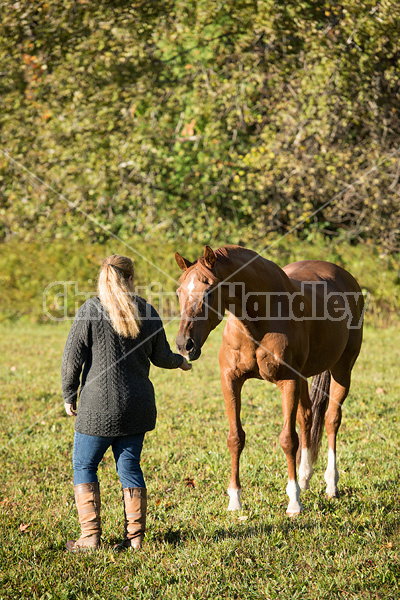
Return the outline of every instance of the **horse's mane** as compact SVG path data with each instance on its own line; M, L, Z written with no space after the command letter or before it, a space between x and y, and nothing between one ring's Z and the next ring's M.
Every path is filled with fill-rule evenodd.
M204 257L199 257L190 267L184 271L179 280L181 284L195 267L199 268L197 272L199 280L205 283L210 283L213 285L217 285L219 281L214 272L205 265ZM256 254L255 252L243 247L235 245L226 245L215 250L216 259L218 264L232 264L232 255L237 255L249 253Z

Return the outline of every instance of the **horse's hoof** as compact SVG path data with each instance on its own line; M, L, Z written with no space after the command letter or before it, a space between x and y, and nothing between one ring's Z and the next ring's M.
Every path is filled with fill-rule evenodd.
M289 502L289 504L286 511L287 516L292 517L299 515L303 511L303 507L301 503L302 502Z
M286 515L291 518L293 518L299 515L303 512L303 508L301 506L300 510L290 509L288 508L286 511Z
M286 513L288 517L296 517L303 512L303 507L300 503L298 506L290 506L290 503L286 510Z
M326 493L329 499L336 499L340 498L340 493L338 489L337 488L334 490L326 490Z

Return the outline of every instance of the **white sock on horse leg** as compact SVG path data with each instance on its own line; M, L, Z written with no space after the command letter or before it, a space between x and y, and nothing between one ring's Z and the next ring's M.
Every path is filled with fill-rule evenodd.
M300 488L296 480L289 480L287 485L286 492L289 497L289 504L286 513L290 516L297 514L302 512L303 508L300 501Z
M299 470L299 484L301 489L305 490L309 489L309 482L314 472L311 460L311 454L309 448L302 448L301 455L301 462Z
M328 461L327 468L325 474L325 480L327 485L326 492L328 496L332 498L338 496L338 492L337 485L339 479L339 475L336 464L336 454L333 449L329 448L328 451Z
M228 488L227 492L230 498L229 504L228 506L228 510L241 510L242 508L241 499L240 501L241 493L241 489Z

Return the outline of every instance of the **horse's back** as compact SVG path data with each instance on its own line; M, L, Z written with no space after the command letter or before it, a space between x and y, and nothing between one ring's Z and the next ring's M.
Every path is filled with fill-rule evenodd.
M303 260L286 265L283 270L292 282L322 281L326 281L328 285L338 291L347 292L361 292L360 286L354 277L346 270L340 266L330 262L317 260Z

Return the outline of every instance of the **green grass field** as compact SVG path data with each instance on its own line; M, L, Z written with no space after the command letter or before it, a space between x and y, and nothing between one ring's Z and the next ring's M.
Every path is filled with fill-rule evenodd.
M143 456L143 467L149 491L148 533L142 552L114 555L110 546L121 537L123 517L120 488L110 452L99 471L103 502L103 550L91 555L71 555L64 551L65 541L78 535L78 524L73 499L71 456L73 437L73 420L64 415L60 389L60 363L68 325L1 325L1 485L0 492L1 564L0 599L125 599L276 598L293 600L297 598L399 598L400 567L400 380L400 329L367 329L363 349L354 371L352 392L345 404L338 448L341 500L328 500L325 495L326 437L309 491L302 495L305 513L290 521L286 516L286 461L278 441L282 420L280 398L276 387L259 381L249 382L244 387L243 420L248 442L241 460L244 509L239 513L227 513L227 491L230 461L226 445L227 423L220 389L217 353L223 327L213 332L192 372L152 370L159 413L157 429L147 435ZM172 345L176 324L166 327Z

